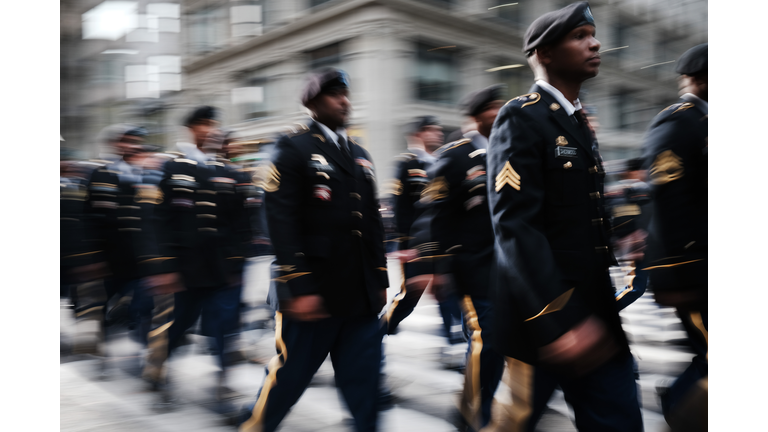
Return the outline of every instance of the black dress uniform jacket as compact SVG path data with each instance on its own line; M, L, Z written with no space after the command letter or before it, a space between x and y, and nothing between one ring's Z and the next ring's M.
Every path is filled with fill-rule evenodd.
M537 349L552 342L590 314L594 314L604 321L619 343L626 348L627 344L614 303L614 293L607 270L615 261L609 245L608 224L604 209L603 186L604 172L599 157L593 149L594 138L586 124L569 115L545 89L534 84L530 94L512 99L500 110L492 131L488 153L489 201L496 241L496 264L493 293L496 310L497 348L506 355L530 364L538 364Z
M654 292L667 291L689 291L697 293L701 302L706 304L707 288L708 213L707 156L708 118L703 109L694 102L682 100L659 113L651 125L645 141L644 155L654 207L649 230L648 265L650 279Z
M148 243L143 261L149 274L180 272L183 284L188 289L214 289L227 285L230 275L242 273L245 258L249 256L249 246L252 240L249 206L249 199L255 194L250 180L220 159L211 159L203 163L181 156L165 163L158 193L147 190L145 199L155 203L152 241Z
M412 231L414 237L410 245L419 251L418 262L432 263L432 272L440 274L452 274L459 294L482 298L487 297L493 258L493 247L494 239L487 199L486 149L481 145L475 144L472 139L467 138L444 145L436 152L437 160L428 171L430 182L424 190L419 203L421 211Z
M384 291L388 286L383 229L376 192L377 187L370 155L350 138L349 143L351 158L347 157L313 122L297 133L281 137L276 146L272 161L262 173L268 230L276 255L275 279L278 296L281 300L297 296L315 294L323 298L325 307L331 316L355 316L379 313L385 303Z
M410 152L406 152L399 155L395 170L395 177L393 181L393 207L396 229L395 239L398 243L398 249L404 249L408 247L409 234L413 223L416 217L416 204L419 200L428 180L427 170L431 163Z
M143 171L139 168L135 176L122 175L116 162L95 168L91 173L88 183L88 195L83 211L83 246L89 263L106 261L113 276L125 280L136 279L144 275L138 265L143 252L147 233L144 228L152 211L153 203L144 199L148 190L157 190L157 184L142 176Z

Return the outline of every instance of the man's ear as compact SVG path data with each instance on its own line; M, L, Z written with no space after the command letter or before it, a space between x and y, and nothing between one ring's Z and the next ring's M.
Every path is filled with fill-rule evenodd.
M541 48L537 48L532 55L528 57L528 61L529 65L534 73L534 79L548 81L546 71L545 64L549 64L550 59L547 63L543 63L543 57Z

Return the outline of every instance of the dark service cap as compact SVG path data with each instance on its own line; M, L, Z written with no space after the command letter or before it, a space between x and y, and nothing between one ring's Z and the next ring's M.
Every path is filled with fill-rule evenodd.
M470 116L475 116L483 112L489 104L495 101L502 100L505 86L501 84L496 84L473 92L464 97L459 104L462 114Z
M694 75L698 73L707 71L708 67L708 43L704 43L689 49L678 59L675 71L680 74L689 75Z
M588 2L577 2L569 5L561 9L544 14L533 22L529 27L525 33L523 51L530 56L535 48L544 45L556 42L572 30L583 25L588 24L595 26L594 19Z
M307 106L307 103L323 92L338 88L349 88L349 78L346 72L342 70L328 67L311 72L307 77L301 99L303 105Z
M440 124L439 120L437 117L429 115L416 117L413 122L411 122L408 128L408 133L412 135L417 133L421 131L425 127L434 125L439 126Z
M216 108L209 106L200 106L195 109L187 118L184 124L185 126L189 127L198 122L202 120L216 120L217 116L217 112Z
M126 131L123 135L127 135L141 137L143 138L147 136L147 130L143 127L138 126L140 127L134 127Z

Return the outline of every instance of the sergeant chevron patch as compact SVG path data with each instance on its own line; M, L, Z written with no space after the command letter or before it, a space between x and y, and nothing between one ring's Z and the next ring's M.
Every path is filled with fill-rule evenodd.
M656 185L661 185L678 179L683 177L683 166L682 159L671 150L667 150L657 155L650 169L649 173L652 183Z
M448 190L448 185L444 177L440 176L429 182L421 194L420 201L424 203L429 203L433 201L447 197L449 189Z
M272 163L270 163L260 167L259 172L253 177L257 177L256 186L264 189L264 191L269 193L279 191L280 181L280 174Z
M496 180L495 189L497 193L506 185L508 185L515 189L519 191L521 190L521 178L519 174L515 172L511 165L509 161L507 161L500 173L497 175Z

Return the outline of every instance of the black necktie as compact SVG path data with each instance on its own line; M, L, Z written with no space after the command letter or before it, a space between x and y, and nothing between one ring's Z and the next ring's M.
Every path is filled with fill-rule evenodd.
M583 129L586 129L587 136L590 140L593 156L598 163L601 170L603 165L601 156L599 152L597 140L594 131L590 125L588 119L584 114L583 110L575 111L574 115L579 121L583 125Z
M338 143L341 151L345 158L346 158L347 162L352 163L352 157L346 141L343 136L339 135L338 136Z

